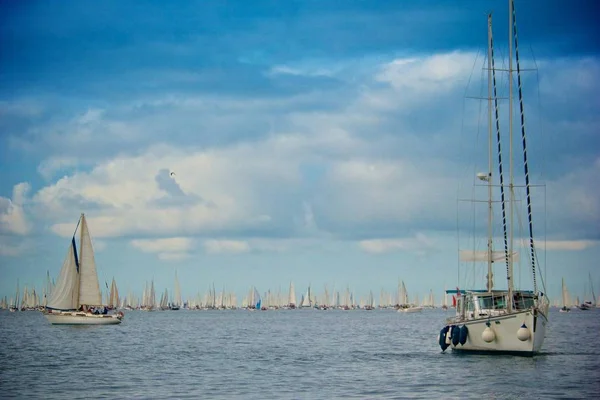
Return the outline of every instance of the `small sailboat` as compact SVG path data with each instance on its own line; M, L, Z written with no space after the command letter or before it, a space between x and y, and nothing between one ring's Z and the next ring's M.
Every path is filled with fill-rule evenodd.
M99 325L120 324L124 313L108 314L107 309L103 306L96 267L94 253L85 215L82 213L70 244L57 282L43 313L50 323L57 325ZM78 228L80 228L80 250L78 255L75 237ZM101 307L103 311L99 312Z
M444 290L444 294L441 307L444 311L447 311L448 309L447 299L447 295L446 290Z
M314 303L313 303L311 295L311 289L309 284L306 294L303 296L300 307L304 308L308 308L312 307Z
M262 308L262 299L257 289L253 286L250 290L247 300L247 309L252 311L253 310L261 310Z
M373 295L372 291L369 292L369 296L367 302L367 303L364 307L365 310L374 310L374 302Z
M110 289L109 296L108 305L110 309L117 309L119 306L119 294L116 282L114 278L115 277L113 277Z
M588 286L586 285L584 293L584 302L580 304L578 300L578 308L581 310L590 310L595 307L596 307L596 297L594 291L591 275L591 273L589 273L589 293L588 290ZM591 297L590 299L590 295L591 293Z
M10 312L15 312L19 311L19 295L20 297L19 288L19 282L17 279L17 284L15 296L14 298L11 302L9 309Z
M399 286L399 293L398 291L399 299L397 308L397 312L410 313L421 312L423 308L418 305L418 297L414 304L410 304L408 295L404 281L401 281L401 283Z
M569 303L569 296L567 288L565 284L564 278L562 278L562 306L559 311L560 312L569 312L570 310L571 309L567 306Z
M147 282L145 283L142 299L142 302L140 306L140 310L147 311L154 311L156 308L156 296L154 284L153 279L149 286Z
M166 287L165 290L161 295L161 296L159 304L159 309L161 310L165 310L169 309L169 297L168 290Z
M174 295L173 300L173 301L170 306L170 310L180 310L183 304L182 303L181 290L177 274L177 271L175 271Z

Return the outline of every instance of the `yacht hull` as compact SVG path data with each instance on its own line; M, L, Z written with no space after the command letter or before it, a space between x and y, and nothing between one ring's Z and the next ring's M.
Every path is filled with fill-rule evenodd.
M407 308L400 308L396 311L399 312L406 313L410 313L421 312L423 308L421 307L409 307Z
M98 315L80 312L73 312L71 313L65 312L59 313L49 313L45 314L46 319L53 325L112 325L121 323L122 316L118 315Z
M528 356L532 356L540 351L544 341L546 328L548 321L546 316L537 310L531 309L497 316L452 323L445 326L455 328L465 325L468 329L467 341L463 344L458 343L455 345L451 340L451 328L446 336L450 341L449 346L453 351L495 354L512 354ZM520 340L517 333L524 325L529 334L526 340ZM489 327L494 333L493 340L486 342L484 332Z

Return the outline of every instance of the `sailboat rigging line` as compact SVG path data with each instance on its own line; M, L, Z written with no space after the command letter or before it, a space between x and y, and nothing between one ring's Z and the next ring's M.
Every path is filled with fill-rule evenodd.
M77 230L81 222L81 216L77 223L76 227L73 234L73 237L75 237Z
M512 6L513 22L513 28L515 47L515 52L517 72L518 91L520 112L522 141L523 148L524 166L526 189L526 196L528 216L529 234L529 243L532 269L533 279L533 285L534 293L537 293L537 287L535 267L535 248L533 236L533 229L532 214L531 199L529 181L529 175L527 155L524 108L522 92L522 87L520 71L518 44L516 17L514 2Z
M493 36L490 39L491 54L492 68L493 90L495 113L495 117L497 138L497 142L499 175L501 198L502 223L503 227L503 233L505 256L505 260L508 274L509 264L509 258L506 215L506 206L504 188L504 180L502 159L501 138L499 112L496 80L495 63L493 41Z
M79 259L77 252L76 242L75 238L77 231L78 228L81 222L82 219L81 216L77 223L76 227L73 234L72 240L72 244L74 255L76 270L79 274L80 270L80 266Z

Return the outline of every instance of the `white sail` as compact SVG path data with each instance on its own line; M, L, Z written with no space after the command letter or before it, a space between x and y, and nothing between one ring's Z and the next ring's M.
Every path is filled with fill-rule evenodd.
M20 307L20 302L19 304L20 296L19 281L17 278L17 284L15 296L14 301L12 304L14 308L19 309Z
M335 291L335 285L334 283L332 294L331 303L330 303L332 307L338 307L339 305L339 293Z
M296 305L296 297L295 290L293 282L290 282L289 295L288 301L288 305Z
M161 299L159 305L160 309L164 309L168 308L169 300L168 290L166 287L165 290L163 294L161 295Z
M566 308L570 307L571 306L571 302L568 290L565 284L564 278L562 278L562 306Z
M75 257L76 252L75 247L75 241L73 240L69 248L58 279L49 299L46 307L61 310L72 310L78 308L79 290L79 275L76 264Z
M149 292L148 303L147 305L151 308L154 308L156 305L156 298L154 284L152 279Z
M400 302L399 304L402 305L408 305L409 303L408 293L407 292L404 281L401 282Z
M301 307L311 307L312 303L311 302L311 295L310 286L309 286L306 293L303 298L302 302Z
M109 299L107 303L110 306L115 308L119 306L119 295L118 290L115 279L113 277L110 290Z
M21 309L25 309L27 306L28 302L29 294L27 286L24 286L23 295L21 299L21 303L20 307Z
M98 306L102 305L102 298L100 290L94 255L91 239L87 225L86 219L84 215L81 216L81 229L80 268L79 305L93 305Z
M173 306L177 307L181 307L182 305L181 291L180 286L177 275L177 273L175 270L175 286L174 293Z

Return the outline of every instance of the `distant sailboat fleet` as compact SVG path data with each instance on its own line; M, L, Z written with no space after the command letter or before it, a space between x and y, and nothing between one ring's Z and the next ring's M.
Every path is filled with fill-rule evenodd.
M110 310L130 311L134 310L153 311L176 310L216 310L239 309L258 309L263 310L309 308L324 310L334 309L345 310L355 310L392 309L404 313L420 312L429 309L438 309L446 310L457 307L457 290L444 290L440 302L436 305L433 290L420 301L417 293L411 302L404 281L400 279L396 291L392 292L381 289L376 303L373 291L355 301L354 293L347 287L343 292L330 291L326 285L321 295L316 295L310 287L297 300L294 282L290 282L287 293L280 290L274 291L268 290L261 295L256 287L252 286L240 303L236 294L222 289L217 291L212 284L203 295L198 293L183 300L178 276L175 272L173 295L166 287L161 294L157 302L154 280L146 282L139 298L131 290L121 297L115 277L104 293L100 307ZM8 309L12 312L21 311L44 311L47 305L47 301L55 286L48 273L41 297L37 295L37 289L25 287L21 291L18 281L14 296L0 299L0 309ZM579 302L579 296L572 300L563 278L562 297L554 302L553 306L563 312L571 310L586 310L596 307L596 299L591 279L584 292L584 302Z

